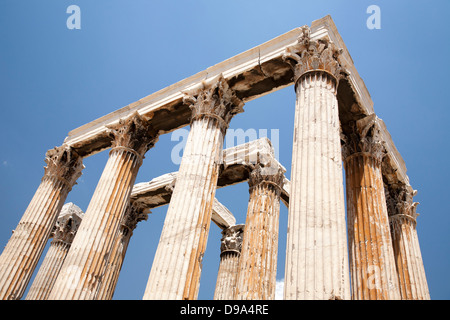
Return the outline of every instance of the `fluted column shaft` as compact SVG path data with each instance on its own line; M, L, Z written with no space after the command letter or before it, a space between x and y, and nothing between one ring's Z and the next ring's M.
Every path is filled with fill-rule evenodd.
M348 233L350 249L350 262L352 279L353 300L381 300L398 299L398 279L396 273L388 220L380 162L369 153L356 153L346 159L345 164L346 178L348 226Z
M401 296L403 300L429 300L430 296L425 273L416 227L416 223L415 219L408 215L395 215L390 218L394 254L396 261L397 268L399 279Z
M171 300L188 299L196 299L201 267L201 261L206 245L219 169L218 162L219 154L222 147L223 136L218 126L216 119L207 117L193 122L177 177L177 181L170 202L160 239L143 299L167 299Z
M400 292L402 300L429 300L430 296L423 262L416 228L417 222L417 217L416 208L419 203L412 200L417 191L413 190L411 186L407 186L403 184L392 184L390 185L385 185L385 189L393 248L399 281Z
M400 299L397 274L395 264L387 210L386 198L381 168L382 160L386 152L379 125L375 115L371 115L357 121L351 126L353 131L344 136L343 155L345 167L347 199L347 213L350 265L352 281L352 299L357 300L385 300Z
M114 241L115 241L103 279L102 283L99 289L96 299L101 300L111 300L113 297L120 273L125 257L127 249L137 223L143 220L147 220L148 216L147 215L149 211L137 204L131 203L128 208L120 227L117 236Z
M79 229L67 256L60 273L50 294L49 299L79 300L91 300L98 299L98 293L104 284L104 278L109 261L111 257L120 225L129 204L129 198L143 157L146 151L153 146L156 140L157 134L139 114L135 113L126 120L122 120L116 125L110 127L110 133L114 139L110 155Z
M220 263L214 295L214 300L230 300L234 299L236 290L236 283L238 271L238 266L242 245L244 225L237 225L228 228L222 231L223 236L221 242L221 248Z
M30 288L26 297L26 300L46 300L52 289L66 257L74 237L82 220L83 213L80 208L71 203L67 203L62 209L52 233L53 240L51 241L50 246L35 278Z
M242 103L235 96L221 76L218 81L204 87L197 93L186 97L185 102L190 104L193 111L191 123L191 129L187 140L167 214L143 299L162 299L177 300L184 299L191 300L197 298L202 265L202 259L206 246L210 224L213 204L219 172L224 136L230 120L234 114L241 111Z
M290 195L286 255L286 265L284 291L284 299L316 300L331 299L350 299L350 284L348 272L348 259L346 235L345 213L340 138L340 126L336 93L340 67L337 58L339 52L332 43L326 40L312 41L309 36L309 28L303 28L303 34L299 39L298 44L288 49L284 58L293 65L296 87L296 103L294 128Z
M81 158L71 149L64 146L47 151L46 157L46 166L44 176L38 188L19 223L8 242L0 258L0 299L20 299L24 292L48 240L53 227L69 192L79 176L83 167Z
M235 299L238 300L273 300L275 297L277 262L280 201L281 189L283 185L284 175L284 171L280 170L275 170L271 175L264 173L264 168L258 166L250 175L249 183L250 187L250 197L249 201L242 247L238 270Z
M26 297L26 300L46 300L54 285L56 278L60 271L64 261L70 248L70 244L62 241L52 241L50 245L46 255L38 272Z

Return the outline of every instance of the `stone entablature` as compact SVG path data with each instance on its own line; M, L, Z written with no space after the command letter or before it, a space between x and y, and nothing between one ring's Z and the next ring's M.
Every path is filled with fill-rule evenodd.
M84 157L97 153L111 146L111 139L107 133L107 126L116 123L127 114L137 111L142 115L148 115L155 130L161 130L161 134L170 132L190 124L191 112L189 106L183 101L187 92L191 92L211 83L216 78L221 75L226 79L230 87L241 101L246 102L293 84L294 80L294 75L290 64L282 58L286 55L286 48L298 45L298 39L302 37L306 26L294 29L267 42L226 60L157 92L143 98L120 109L71 131L65 139L65 144L72 147ZM324 42L332 42L339 52L339 60L341 68L345 70L348 87L342 89L343 94L346 89L350 90L348 99L352 102L345 102L338 93L338 100L340 104L346 104L345 109L352 109L363 115L369 115L374 113L373 102L367 89L357 70L349 53L330 15L320 19L312 22L308 28L311 41ZM396 179L409 183L404 161L396 148L384 123L380 118L381 135L386 142L387 156L395 174ZM171 117L168 122L167 115ZM271 86L266 85L271 82Z

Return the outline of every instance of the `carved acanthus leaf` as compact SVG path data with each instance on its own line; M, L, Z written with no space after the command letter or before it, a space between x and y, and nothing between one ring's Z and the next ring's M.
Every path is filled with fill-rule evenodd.
M386 154L386 149L379 125L377 123L377 116L374 114L368 116L350 124L352 131L346 135L341 135L341 139L344 143L342 147L342 156L344 160L353 154L361 152L371 154L375 159L381 163L381 161Z
M415 219L417 215L416 212L416 208L419 203L413 201L413 198L418 191L412 189L409 185L398 183L400 184L393 184L385 185L385 192L389 216L400 215L406 215L411 217Z
M240 253L242 246L244 227L245 226L241 224L239 225L232 226L223 230L222 233L221 245L220 250L221 248L221 253L223 253L227 251L232 251Z
M55 225L52 231L51 235L55 241L60 241L71 244L81 223L84 214L82 210L77 206L72 203L66 203L63 207Z
M82 162L82 158L70 147L64 145L47 151L45 159L46 164L44 177L54 177L64 182L69 190L70 190L75 183L77 179L81 176L84 166Z
M138 201L132 201L129 205L124 216L121 224L125 227L127 231L124 232L126 232L129 230L133 231L136 228L137 224L141 221L146 221L148 218L148 214L151 213L150 211L145 204Z
M254 167L249 176L249 187L252 188L264 182L274 185L280 192L283 187L284 181L284 177L285 169L279 165L275 163L268 163L264 165L259 163L254 166Z
M158 130L154 129L147 118L142 116L138 112L132 113L132 115L125 119L120 119L118 123L113 125L107 126L108 130L108 133L112 139L112 148L123 147L131 149L137 152L142 157L158 141L159 135Z
M296 44L287 48L283 56L283 60L288 61L293 68L294 74L294 83L304 74L311 71L320 70L326 71L334 76L338 80L341 75L342 68L339 62L339 56L342 54L343 50L338 48L334 43L327 39L312 40L309 27L305 26L301 28L302 33L299 37Z
M186 104L189 105L192 111L191 121L204 116L208 116L216 118L220 120L222 127L227 128L231 120L234 115L243 112L243 108L244 104L242 100L237 97L234 91L229 87L228 83L224 77L221 74L216 80L208 84L207 85L204 81L201 88L189 93L185 92L185 96L182 101Z

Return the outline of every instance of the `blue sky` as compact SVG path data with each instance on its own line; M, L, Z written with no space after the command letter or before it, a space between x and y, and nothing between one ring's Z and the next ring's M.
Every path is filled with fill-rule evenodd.
M88 0L52 1L0 0L0 108L2 124L0 128L0 247L5 245L37 188L44 172L44 155L47 150L62 144L69 131L277 36L330 14L334 21L372 97L376 114L384 120L398 149L405 160L411 185L419 191L414 200L419 202L418 233L429 286L432 299L450 299L450 293L450 232L450 206L448 200L449 115L448 84L450 46L448 40L449 27L445 23L450 12L450 2L446 0L422 1L333 0L327 1L200 1ZM292 86L245 104L245 112L232 119L230 128L279 130L280 161L290 177L292 135L295 95ZM153 211L148 220L139 224L131 240L116 291L114 299L142 299L167 208L163 207ZM86 170L66 200L86 210L108 156L107 151L85 159ZM136 182L143 182L179 168L170 160L171 151L179 141L171 141L171 134L166 134L147 155ZM212 299L219 262L220 229L212 224L203 266L199 299ZM244 183L217 191L216 197L234 213L239 223L245 222L248 198L248 185ZM287 209L281 203L278 279L283 279L287 216ZM66 27L67 7L74 4L81 8L81 30L70 30ZM367 8L374 4L381 8L381 29L371 30L366 27Z

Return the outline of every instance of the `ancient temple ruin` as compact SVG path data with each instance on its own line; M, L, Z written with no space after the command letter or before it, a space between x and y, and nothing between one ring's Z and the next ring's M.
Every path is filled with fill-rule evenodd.
M416 229L417 203L412 200L416 192L409 183L405 165L383 121L376 116L371 98L331 17L327 16L306 26L297 28L69 132L62 145L47 152L45 172L40 185L0 257L0 299L57 300L105 300L112 299L129 241L140 220L146 220L151 209L167 204L167 214L144 294L143 299L196 300L211 220L222 229L220 260L214 299L274 299L278 251L286 251L284 300L317 299L367 300L372 299L430 299ZM291 85L296 93L291 176L285 177L286 169L275 158L271 142L264 138L223 150L224 137L231 119L244 111L247 102ZM134 183L147 151L158 143L159 136L189 125L190 132L178 172L171 172L144 183ZM107 150L109 157L86 212L71 203L65 204L67 196L84 169L83 158ZM233 214L215 198L216 189L247 181L249 188L249 200L245 224L237 224ZM289 208L286 249L278 246L278 225L281 202ZM35 269L49 239L52 241L39 270ZM34 271L37 277L29 284ZM26 298L24 292L31 285Z

